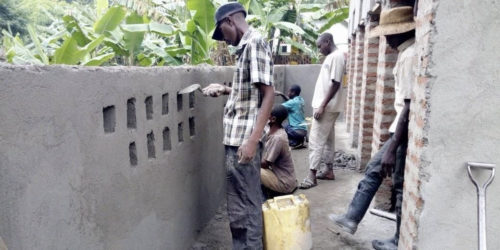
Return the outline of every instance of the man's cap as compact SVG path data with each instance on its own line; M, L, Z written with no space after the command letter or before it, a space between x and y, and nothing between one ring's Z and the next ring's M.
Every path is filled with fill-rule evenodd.
M215 15L215 19L216 27L212 37L212 39L222 41L223 37L222 33L219 28L220 23L227 17L235 13L239 12L243 12L245 16L245 18L247 14L245 9L240 3L236 2L232 2L221 5L218 9L217 8Z
M369 34L369 38L377 37L384 35L391 35L404 33L412 30L416 27L413 14L413 8L410 6L404 6L402 7L397 7L386 10L381 10L379 25L372 29Z

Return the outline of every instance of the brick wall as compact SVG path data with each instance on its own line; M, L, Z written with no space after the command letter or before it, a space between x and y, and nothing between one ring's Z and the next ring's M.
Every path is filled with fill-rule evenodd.
M379 43L379 51L375 102L375 109L373 129L372 154L373 155L381 148L383 144L389 137L388 129L395 118L396 113L394 109L394 82L393 69L397 59L398 51L392 48L388 45L384 36L381 36Z
M349 54L347 70L348 70L348 89L346 103L346 108L345 112L346 118L346 122L347 132L350 132L351 124L352 99L352 92L354 79L355 59L356 38L354 35L351 39L349 46Z
M396 113L394 109L394 82L393 69L397 59L398 51L392 48L388 45L384 36L381 36L379 43L379 53L377 69L377 75L374 118L373 129L373 135L371 143L372 150L371 155L374 155L381 148L383 144L389 137L388 129L395 118ZM389 210L393 207L392 194L392 178L385 178L375 197L375 207L384 210Z
M405 171L405 179L403 200L401 229L399 249L416 249L417 235L419 224L418 218L419 218L424 205L424 201L421 194L421 174L423 170L429 163L425 161L422 153L424 146L428 140L427 128L430 111L428 103L432 77L429 72L430 50L430 35L435 33L433 23L437 0L420 0L418 6L418 14L416 18L417 25L416 34L416 49L418 58L417 73L417 83L413 90L413 95L411 106L409 130L409 140Z
M352 134L352 138L351 147L357 148L358 144L359 122L360 101L361 95L361 87L363 71L364 39L365 32L364 31L364 26L360 26L356 33L356 41L354 67L353 79L351 93L351 113L350 120L351 118L350 126L350 130Z
M375 92L377 79L377 67L379 47L379 37L369 38L368 35L371 29L378 25L378 22L368 21L365 27L365 31L366 33L364 42L362 76L360 100L359 122L358 143L357 153L359 157L358 165L358 169L363 170L371 157L371 153L373 128Z

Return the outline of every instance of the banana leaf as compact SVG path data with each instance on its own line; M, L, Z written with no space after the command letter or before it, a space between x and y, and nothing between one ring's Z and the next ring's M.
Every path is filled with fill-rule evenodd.
M44 64L48 65L49 64L49 60L47 55L44 51L39 40L35 30L31 24L29 24L27 29L28 29L29 34L35 46L38 53L38 57L43 63Z
M126 9L120 6L116 6L109 9L108 10L94 25L94 31L98 34L102 34L105 32L115 30L125 17L126 15Z
M54 54L53 63L56 64L64 64L75 65L82 61L85 57L89 55L97 46L103 42L105 37L101 36L88 44L83 48L78 46L76 39L72 36L68 36L65 40L61 47L56 50Z
M72 16L67 15L63 17L63 20L67 31L75 38L78 44L78 46L84 46L90 42L91 41L83 31L78 23L78 21Z
M113 58L114 58L115 54L116 53L108 53L89 59L88 61L82 62L82 65L89 66L101 66L103 63L107 62Z

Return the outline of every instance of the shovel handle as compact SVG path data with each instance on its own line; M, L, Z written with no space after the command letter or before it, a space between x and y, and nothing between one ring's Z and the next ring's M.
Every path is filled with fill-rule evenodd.
M495 164L482 163L472 162L468 162L467 168L469 177L475 186L476 186L478 199L478 235L479 239L478 242L479 250L487 250L486 229L486 189L491 183L495 175ZM490 176L484 184L480 187L476 181L473 177L471 172L471 168L478 168L487 170L491 170Z
M495 164L485 163L471 162L467 162L468 167L467 165L468 173L469 177L479 191L480 189L479 185L473 177L471 172L471 168L478 168L487 170L491 170L491 172L490 176L487 180L482 186L482 189L485 190L491 183L495 175Z

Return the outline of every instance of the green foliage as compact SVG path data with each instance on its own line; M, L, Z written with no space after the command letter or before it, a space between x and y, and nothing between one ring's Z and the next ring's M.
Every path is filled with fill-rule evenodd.
M188 21L186 34L191 38L191 64L207 63L211 63L210 55L210 51L215 42L211 38L211 33L214 29L215 25L214 17L215 13L215 7L211 0L187 0L187 8L195 13L191 20Z
M0 11L1 46L8 62L16 64L68 64L92 66L109 65L132 65L143 66L212 63L211 54L220 55L217 50L217 42L211 39L215 24L213 19L216 7L227 0L187 0L183 1L163 0L26 0L1 0ZM303 5L299 0L239 0L250 12L246 19L266 37L274 47L282 41L290 44L313 57L318 55L315 44L318 34L344 19L348 12L347 8L340 8L330 12L324 10L325 4L308 3Z
M17 34L24 35L27 33L26 24L28 23L27 14L18 8L16 8L15 1L11 0L3 0L0 4L0 30L10 30L12 34Z
M277 54L277 45L283 41L290 44L311 57L313 61L318 60L319 54L315 44L319 34L325 31L335 24L344 21L348 16L348 8L346 7L336 9L333 11L327 11L326 6L332 2L317 3L320 1L313 1L309 3L303 3L299 0L239 0L244 6L248 6L249 14L247 19L256 29L260 30L262 34L266 36ZM343 6L338 0L331 3L335 2L336 6Z
M101 36L93 41L92 41L83 47L78 46L78 43L75 37L71 36L67 36L64 42L55 52L53 60L53 64L68 64L73 65L77 64L85 59L97 46L103 42L105 36Z
M349 15L349 10L348 6L343 8L337 9L335 11L329 12L323 15L320 19L320 20L324 20L328 21L318 30L318 33L323 33L335 24L344 21Z
M94 25L94 30L97 34L101 34L105 32L110 32L117 28L117 27L122 21L125 17L127 13L126 9L122 7L118 6L110 8L106 13L105 13L103 17L98 20Z

